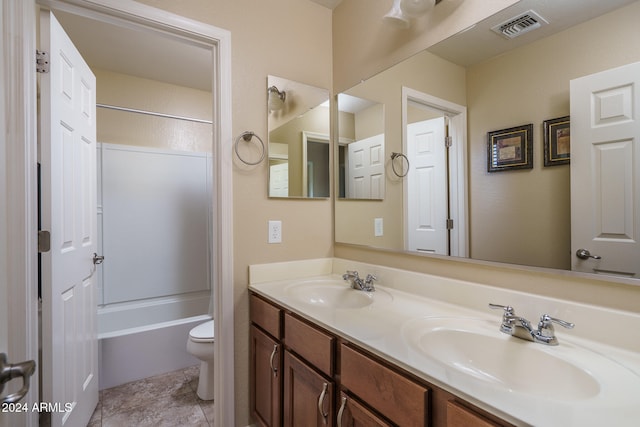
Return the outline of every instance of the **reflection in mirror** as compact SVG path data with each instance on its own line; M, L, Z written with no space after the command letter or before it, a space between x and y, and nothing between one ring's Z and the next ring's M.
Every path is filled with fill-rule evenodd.
M268 195L272 197L324 198L330 197L330 177L329 170L330 148L329 127L330 117L328 101L330 96L328 90L273 76L268 76L267 85L268 109L268 124L269 140L268 144L269 182Z
M338 124L340 140L338 144L338 198L379 200L384 199L385 178L384 173L384 139L384 113L383 104L377 102L344 93L338 96L338 107L339 115Z
M404 184L403 206L405 227L405 250L426 253L457 256L466 256L468 243L467 223L466 160L466 108L410 88L402 87L402 117L403 149L409 165Z
M398 151L408 154L398 141L403 134L400 93L403 86L467 107L468 211L468 256L475 259L558 269L569 270L576 252L571 245L571 198L570 171L577 159L571 158L572 165L544 166L543 121L570 115L570 80L640 60L640 51L629 48L628 40L638 40L640 30L634 18L640 15L640 0L616 0L586 4L579 0L567 0L560 3L535 0L523 0L473 27L422 52L367 80L349 91L365 98L371 93L385 93L386 148L389 153ZM407 189L406 177L398 186L387 178L385 201L391 197L400 208L384 212L384 239L372 239L369 225L358 235L355 218L367 218L366 212L344 216L340 201L336 201L336 241L397 250L407 250L407 239L402 226L391 228L388 224L400 224L407 221L401 194ZM508 171L493 175L487 172L487 133L533 122L533 169ZM549 23L512 40L496 34L491 28L529 10L534 10ZM378 82L374 90L364 91L364 85ZM595 264L595 259L582 262Z

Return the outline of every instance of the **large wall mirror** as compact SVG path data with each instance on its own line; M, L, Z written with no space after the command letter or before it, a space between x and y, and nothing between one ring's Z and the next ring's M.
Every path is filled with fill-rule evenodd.
M328 90L274 76L268 76L267 83L268 117L268 156L269 168L268 191L269 197L326 198L330 197L330 123L329 94Z
M458 223L449 221L448 227L464 229L457 241L468 246L456 253L450 240L444 252L410 246L407 234L407 205L411 200L408 177L398 178L385 167L386 192L380 206L365 203L348 205L346 201L336 199L336 242L363 245L386 249L440 253L482 260L571 271L576 256L572 247L571 192L571 163L545 166L545 122L571 115L570 80L640 61L640 50L632 48L640 38L640 30L634 18L640 15L640 0L615 0L604 2L523 0L459 34L441 42L350 89L347 93L384 103L385 149L388 166L390 152L401 152L409 157L407 142L412 123L442 120L445 131L452 130L451 119L457 115L421 101L422 96L466 108L461 168L465 185L455 187L464 194L455 194L449 175L448 194L442 203L457 204L463 215ZM492 132L532 124L533 168L488 172L488 134ZM539 14L535 27L510 40L491 29L530 11ZM629 186L635 190L633 200L638 200L637 181ZM384 225L376 237L375 220Z

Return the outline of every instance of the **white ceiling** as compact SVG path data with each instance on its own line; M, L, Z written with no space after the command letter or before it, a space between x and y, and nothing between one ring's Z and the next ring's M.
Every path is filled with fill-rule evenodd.
M57 11L55 14L90 66L203 90L211 91L211 51L206 47L194 45L167 35L131 27L123 27L96 21L70 14ZM460 65L469 65L582 22L637 0L523 0L471 28L461 37L454 36L430 48L433 53ZM491 27L521 12L533 9L549 21L548 25L512 40L507 40L490 31ZM314 2L329 8L335 8L342 0L300 0ZM380 25L384 25L381 18Z
M429 48L429 51L445 59L463 66L468 66L526 44L558 32L639 0L563 0L559 1L541 0L520 0L519 2L488 18L466 30ZM532 31L510 40L493 32L491 28L511 19L519 14L531 10L535 11L549 23Z
M333 9L343 0L311 0L311 1L319 4L328 8Z
M212 53L210 49L180 40L167 34L136 28L118 26L59 11L55 11L55 15L86 61L93 68L98 68L208 91L212 90Z

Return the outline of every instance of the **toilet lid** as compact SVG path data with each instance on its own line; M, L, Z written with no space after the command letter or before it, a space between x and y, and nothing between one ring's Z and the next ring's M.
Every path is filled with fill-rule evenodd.
M208 340L213 341L214 337L214 319L192 328L189 334L192 339L200 341L204 340Z

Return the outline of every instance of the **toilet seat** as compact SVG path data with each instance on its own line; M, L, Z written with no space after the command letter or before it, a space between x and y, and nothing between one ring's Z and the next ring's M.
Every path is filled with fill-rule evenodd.
M191 329L189 335L190 340L194 342L207 343L214 342L214 320L210 320Z

